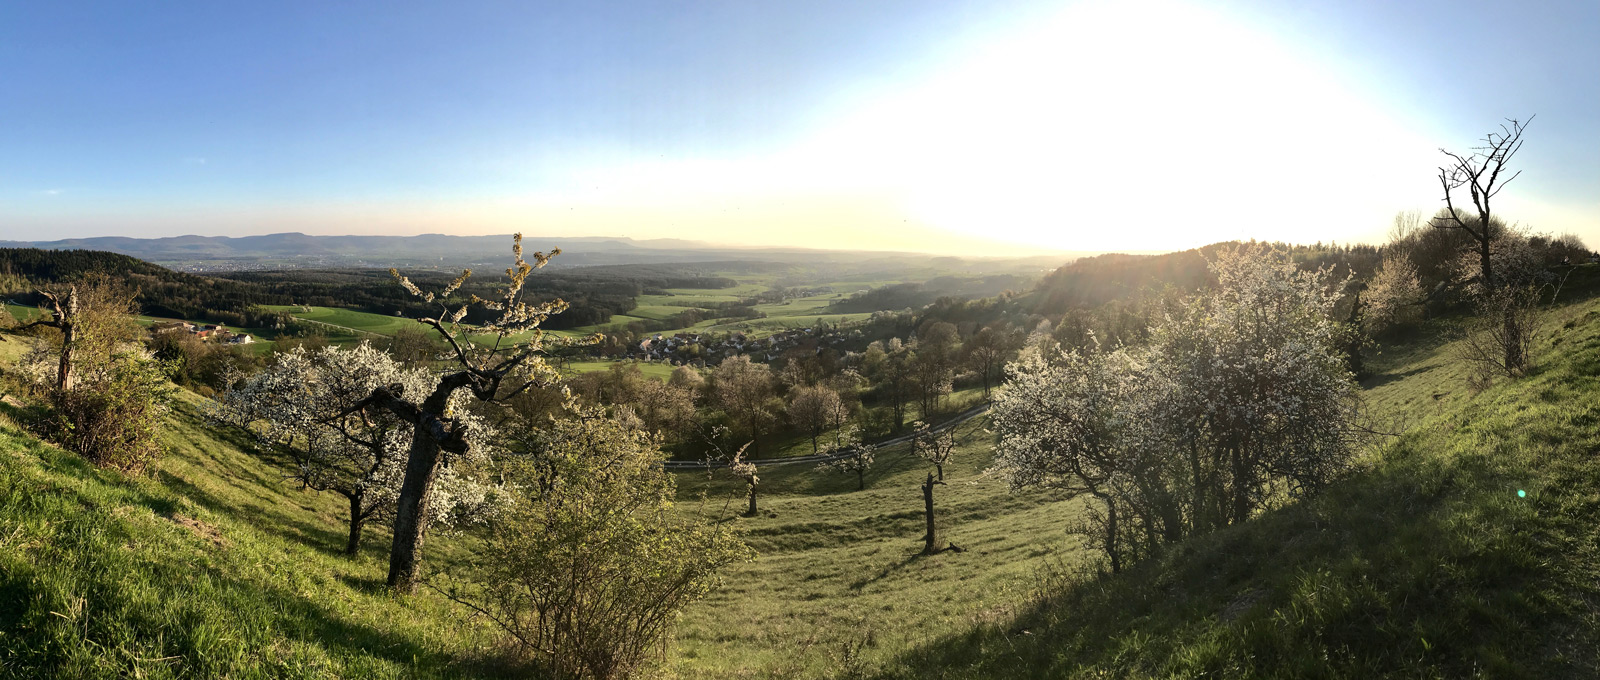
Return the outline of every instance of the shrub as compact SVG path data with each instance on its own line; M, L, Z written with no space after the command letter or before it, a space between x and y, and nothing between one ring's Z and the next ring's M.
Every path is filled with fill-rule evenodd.
M494 621L554 678L616 678L632 676L665 641L680 610L709 591L721 567L753 557L750 549L715 525L670 512L675 482L659 465L663 458L656 436L586 410L575 419L559 420L525 438L531 449L508 462L506 473L511 498L505 510L490 527L477 572L444 592Z
M163 450L158 438L160 423L167 412L175 389L165 376L165 371L159 362L142 353L130 351L113 355L102 372L92 379L55 393L56 427L63 445L99 466L115 468L131 474L139 474L158 459Z

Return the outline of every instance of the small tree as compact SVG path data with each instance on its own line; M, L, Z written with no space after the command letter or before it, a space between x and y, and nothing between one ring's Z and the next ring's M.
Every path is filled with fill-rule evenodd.
M118 469L131 474L140 474L161 455L163 448L159 438L160 427L176 391L161 364L140 348L129 348L97 363L89 378L55 394L56 422L64 445L97 465Z
M944 482L943 466L951 460L956 444L952 427L936 432L921 421L912 423L913 432L912 449L915 455L935 465L937 472L937 481Z
M1411 320L1417 305L1421 304L1424 296L1416 268L1404 254L1391 252L1385 255L1364 293L1366 311L1363 321L1369 333L1378 333Z
M854 427L844 435L841 445L827 447L822 454L839 456L818 466L819 471L853 474L857 477L859 491L864 489L864 475L874 465L876 446L860 442L858 431Z
M747 488L748 507L746 515L752 517L758 515L757 498L757 491L760 481L756 466L751 462L745 459L744 455L749 445L748 443L739 448L729 462L729 470L735 477L745 481Z
M635 675L653 650L662 648L681 610L713 588L720 570L731 563L752 559L753 553L735 537L721 531L718 525L672 511L674 479L659 466L665 457L652 434L623 426L591 409L523 437L533 448L509 460L506 470L511 499L507 509L490 527L476 572L467 576L471 581L440 589L498 624L554 678L617 678Z

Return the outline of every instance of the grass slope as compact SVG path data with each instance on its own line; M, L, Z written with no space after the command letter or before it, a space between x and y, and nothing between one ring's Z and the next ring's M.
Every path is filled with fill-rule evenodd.
M1124 574L1069 580L1016 616L907 651L882 671L891 677L1138 677L1321 678L1594 677L1600 674L1600 546L1595 529L1600 500L1600 305L1591 302L1560 309L1533 375L1471 395L1464 386L1465 368L1444 333L1428 333L1419 344L1388 351L1367 395L1373 405L1410 420L1406 433L1374 454L1359 471L1318 499L1267 513L1251 523L1182 544Z
M1000 480L984 475L992 449L977 420L959 430L965 442L946 471L947 486L936 487L939 524L946 539L967 550L924 557L921 483L932 468L900 445L878 453L878 465L866 475L866 490L857 491L855 476L820 473L808 465L762 468L759 516L734 517L744 511L744 487L725 473L679 473L680 507L727 518L759 553L757 561L730 569L725 586L686 611L666 673L678 678L812 678L848 671L860 664L878 664L902 651L1010 614L1033 590L1036 572L1052 560L1078 561L1077 547L1063 540L1063 523L1078 515L1077 503L1047 494L1011 495Z
M494 636L431 594L395 599L382 591L387 535L369 529L364 552L353 560L337 554L344 539L342 497L304 492L282 479L278 467L251 454L251 442L215 430L199 416L191 399L172 416L165 439L172 449L153 475L139 480L92 468L76 456L39 442L4 419L0 423L0 678L192 678L481 677L494 668L476 663L492 649ZM449 561L464 555L462 541L430 541L430 559Z
M1533 376L1469 395L1444 324L1378 356L1367 393L1372 406L1410 419L1409 433L1372 454L1356 473L1317 500L1271 511L1249 524L1188 542L1124 574L1050 584L1039 576L1051 564L1072 571L1090 558L1062 530L1079 516L1079 504L1047 493L1012 494L985 474L993 443L973 423L938 493L941 531L968 552L921 556L921 483L929 468L901 446L884 450L861 492L851 476L820 474L808 466L764 467L760 516L743 518L743 488L724 474L679 473L680 510L721 517L761 552L756 562L729 569L727 585L687 611L659 676L698 679L883 675L891 677L1565 677L1596 674L1600 556L1594 528L1600 509L1600 407L1600 303L1563 307ZM396 600L383 593L385 531L375 526L357 559L342 558L344 504L338 496L302 492L279 476L286 462L255 451L249 441L205 424L191 399L172 416L166 436L174 451L142 480L94 469L14 427L23 411L0 418L0 677L479 677L508 670L494 663L495 636L431 594ZM435 535L428 545L432 565L464 560L473 539Z

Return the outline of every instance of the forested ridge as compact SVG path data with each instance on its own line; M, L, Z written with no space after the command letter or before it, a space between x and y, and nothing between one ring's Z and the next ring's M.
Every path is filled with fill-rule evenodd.
M291 270L229 273L224 275L206 276L178 272L126 255L102 251L0 248L0 293L21 304L36 304L36 288L71 281L94 272L110 273L138 289L141 309L147 315L219 322L248 327L269 326L274 315L259 308L263 305L303 305L341 307L388 315L418 316L436 313L437 309L405 293L386 269ZM634 307L636 296L677 288L719 289L737 285L732 279L707 275L697 269L658 265L599 267L547 272L529 279L526 289L537 301L564 299L570 306L567 312L551 319L550 328L561 329L604 323ZM465 291L487 297L505 282L501 274L474 277ZM409 271L403 273L420 282L447 282L456 273ZM481 312L469 315L468 323L484 322Z

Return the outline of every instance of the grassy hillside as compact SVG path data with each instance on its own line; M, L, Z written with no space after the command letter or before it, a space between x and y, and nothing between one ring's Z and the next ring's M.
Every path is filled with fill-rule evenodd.
M151 478L135 479L92 468L74 455L40 443L13 424L27 415L9 407L0 422L0 678L182 678L471 677L486 675L494 668L479 661L494 651L494 636L431 594L396 600L383 592L387 538L382 530L370 532L364 552L353 560L337 554L345 538L340 524L348 507L340 496L302 492L281 478L279 462L257 458L247 441L218 432L200 418L191 399L170 419L166 439L172 450ZM465 556L464 541L432 541L430 559L453 560Z
M921 484L932 467L911 455L907 445L882 450L861 492L853 475L819 473L810 465L768 467L761 470L760 516L744 518L744 487L725 472L679 474L681 505L732 519L761 557L730 571L727 585L690 609L679 632L670 669L681 678L810 678L848 671L860 664L877 664L902 651L1010 613L1031 592L1037 572L1051 560L1078 561L1077 547L1063 540L1063 524L1078 516L1077 503L1048 494L1012 495L1000 480L984 475L992 450L980 421L959 428L964 443L946 470L947 485L935 488L939 522L946 539L967 550L924 557Z
M1079 517L1078 503L1045 493L1012 494L985 474L993 445L974 422L937 492L941 531L967 552L923 556L920 484L929 468L901 446L884 450L861 492L849 476L820 474L809 466L764 467L760 516L743 518L743 487L725 474L678 473L680 511L716 515L744 532L761 557L727 572L727 585L687 611L659 676L697 679L874 675L894 677L1563 677L1596 675L1600 638L1600 465L1592 454L1600 448L1600 302L1562 307L1531 376L1471 395L1443 323L1371 358L1377 374L1365 387L1372 410L1404 418L1409 431L1370 454L1355 474L1315 501L1271 511L1251 523L1184 544L1122 575L1097 577L1080 573L1091 557L1063 530ZM375 526L357 559L342 558L344 503L341 497L302 492L279 475L285 463L204 422L191 399L172 416L166 437L173 451L149 478L131 479L91 468L17 428L28 412L0 407L0 677L479 677L514 672L498 660L494 633L429 593L397 600L381 590L388 536ZM441 565L471 556L471 537L431 537L428 558ZM1044 578L1051 568L1072 578Z
M1560 309L1533 375L1474 395L1465 390L1465 368L1437 327L1416 344L1387 351L1367 393L1375 408L1408 420L1406 433L1371 456L1357 473L1317 500L1272 511L1250 523L1186 543L1120 576L1064 578L1044 598L1013 617L909 649L882 671L893 677L1296 677L1329 678L1414 677L1594 677L1600 674L1600 541L1594 528L1600 517L1600 399L1600 304L1591 302Z

